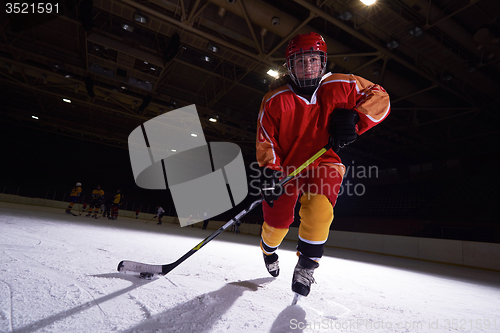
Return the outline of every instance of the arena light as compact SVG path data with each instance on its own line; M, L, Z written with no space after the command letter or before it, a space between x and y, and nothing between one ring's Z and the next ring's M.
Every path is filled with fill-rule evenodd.
M209 117L209 121L214 123L217 122L217 119L211 117L210 119Z
M32 115L32 118L38 120L39 120L39 117Z
M361 2L367 6L369 6L375 3L377 1L375 0L360 0Z
M140 23L143 23L144 24L148 22L148 18L141 14L141 13L138 12L134 14L134 20Z
M193 137L197 137L198 135L194 133L192 133L191 136Z
M275 78L278 78L279 76L279 72L275 70L271 69L267 71L267 74Z
M70 99L64 98L62 100L67 103L72 103L72 101Z
M132 32L134 31L134 27L127 24L123 24L121 25L123 29L127 31Z

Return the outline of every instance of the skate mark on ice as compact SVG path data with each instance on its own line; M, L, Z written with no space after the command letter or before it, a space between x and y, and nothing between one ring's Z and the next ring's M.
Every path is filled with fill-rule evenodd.
M0 280L0 332L12 332L12 295L10 286L4 281Z
M165 279L169 281L173 286L178 287L174 282L169 279L170 278L165 277Z
M151 313L148 309L146 305L141 302L134 296L130 294L129 293L129 298L134 301L134 303L138 305L138 306L144 314L145 318L147 319L151 318Z
M35 248L41 244L41 240L39 239L26 236L17 234L12 234L9 230L9 234L0 234L0 249L20 249ZM21 240L23 245L20 245Z
M115 298L128 293L137 288L151 282L151 281L144 280L144 282L134 283L130 286L112 293L76 306L72 308L29 324L23 327L13 330L12 333L26 333L35 332L45 327L52 325L56 322L80 313ZM112 274L94 275L96 277L105 277L120 278L121 274L117 273ZM133 281L142 281L136 278L135 277Z
M94 297L88 290L81 286L79 281L67 275L56 268L51 267L42 262L23 253L15 253L9 252L8 255L17 260L24 263L24 265L28 267L27 272L31 274L31 270L40 275L53 281L58 281L62 285L66 285L67 287L64 298L68 299L71 298L80 302L82 291L90 298L95 301ZM48 292L53 297L59 297L58 293L55 290L53 285ZM98 303L95 304L104 316L107 316Z
M263 285L274 280L274 278L263 278L247 281L240 281L226 284L221 288L212 292L196 296L187 301L165 310L164 312L154 315L150 318L122 332L189 332L206 333L211 332L213 328L238 299L246 292L253 292L260 289Z

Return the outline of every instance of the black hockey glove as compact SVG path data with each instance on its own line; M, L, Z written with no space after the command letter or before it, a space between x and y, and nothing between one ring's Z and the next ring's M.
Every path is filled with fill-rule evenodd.
M355 141L357 137L356 129L355 128L356 124L359 120L359 116L356 111L342 108L336 108L333 112L330 118L329 131L330 136L329 141L332 146L332 149L336 152Z
M274 203L283 192L283 187L277 183L279 183L279 179L283 172L273 170L269 168L263 168L260 181L260 186L261 192L265 201L267 202L270 207L273 207Z

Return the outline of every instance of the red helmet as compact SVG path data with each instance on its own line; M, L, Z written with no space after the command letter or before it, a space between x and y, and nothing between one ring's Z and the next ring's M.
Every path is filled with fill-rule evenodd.
M310 33L297 35L291 39L286 49L286 63L290 76L297 86L304 88L312 88L317 87L326 70L327 48L326 44L323 38L320 34L311 31ZM316 65L314 69L305 69L307 65L304 65L307 59L313 57ZM305 72L308 72L307 76L303 76Z
M287 59L292 55L304 51L312 50L315 51L323 51L326 56L327 51L327 47L325 42L323 38L320 34L313 32L303 34L299 34L294 37L290 40L286 50L286 54L285 55Z

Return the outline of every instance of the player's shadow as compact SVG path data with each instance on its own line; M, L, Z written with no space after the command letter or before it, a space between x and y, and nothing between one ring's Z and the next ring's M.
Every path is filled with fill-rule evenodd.
M224 313L228 311L237 299L242 296L245 291L256 291L265 284L275 280L270 277L244 281L229 283L218 290L198 296L197 297L151 317L137 325L124 331L126 332L210 332Z
M270 333L298 333L303 332L306 322L306 312L298 305L290 305L285 308L278 316L275 320L270 330Z
M150 280L138 279L137 276L115 273L91 275L95 277L108 278L120 278L131 282L133 284L128 287L121 289L112 293L87 302L72 308L42 319L28 325L28 326L19 328L12 331L12 333L24 333L33 332L53 324L53 323L74 315L80 312L85 311L91 308L121 295L126 294L137 288L154 281L155 280Z

